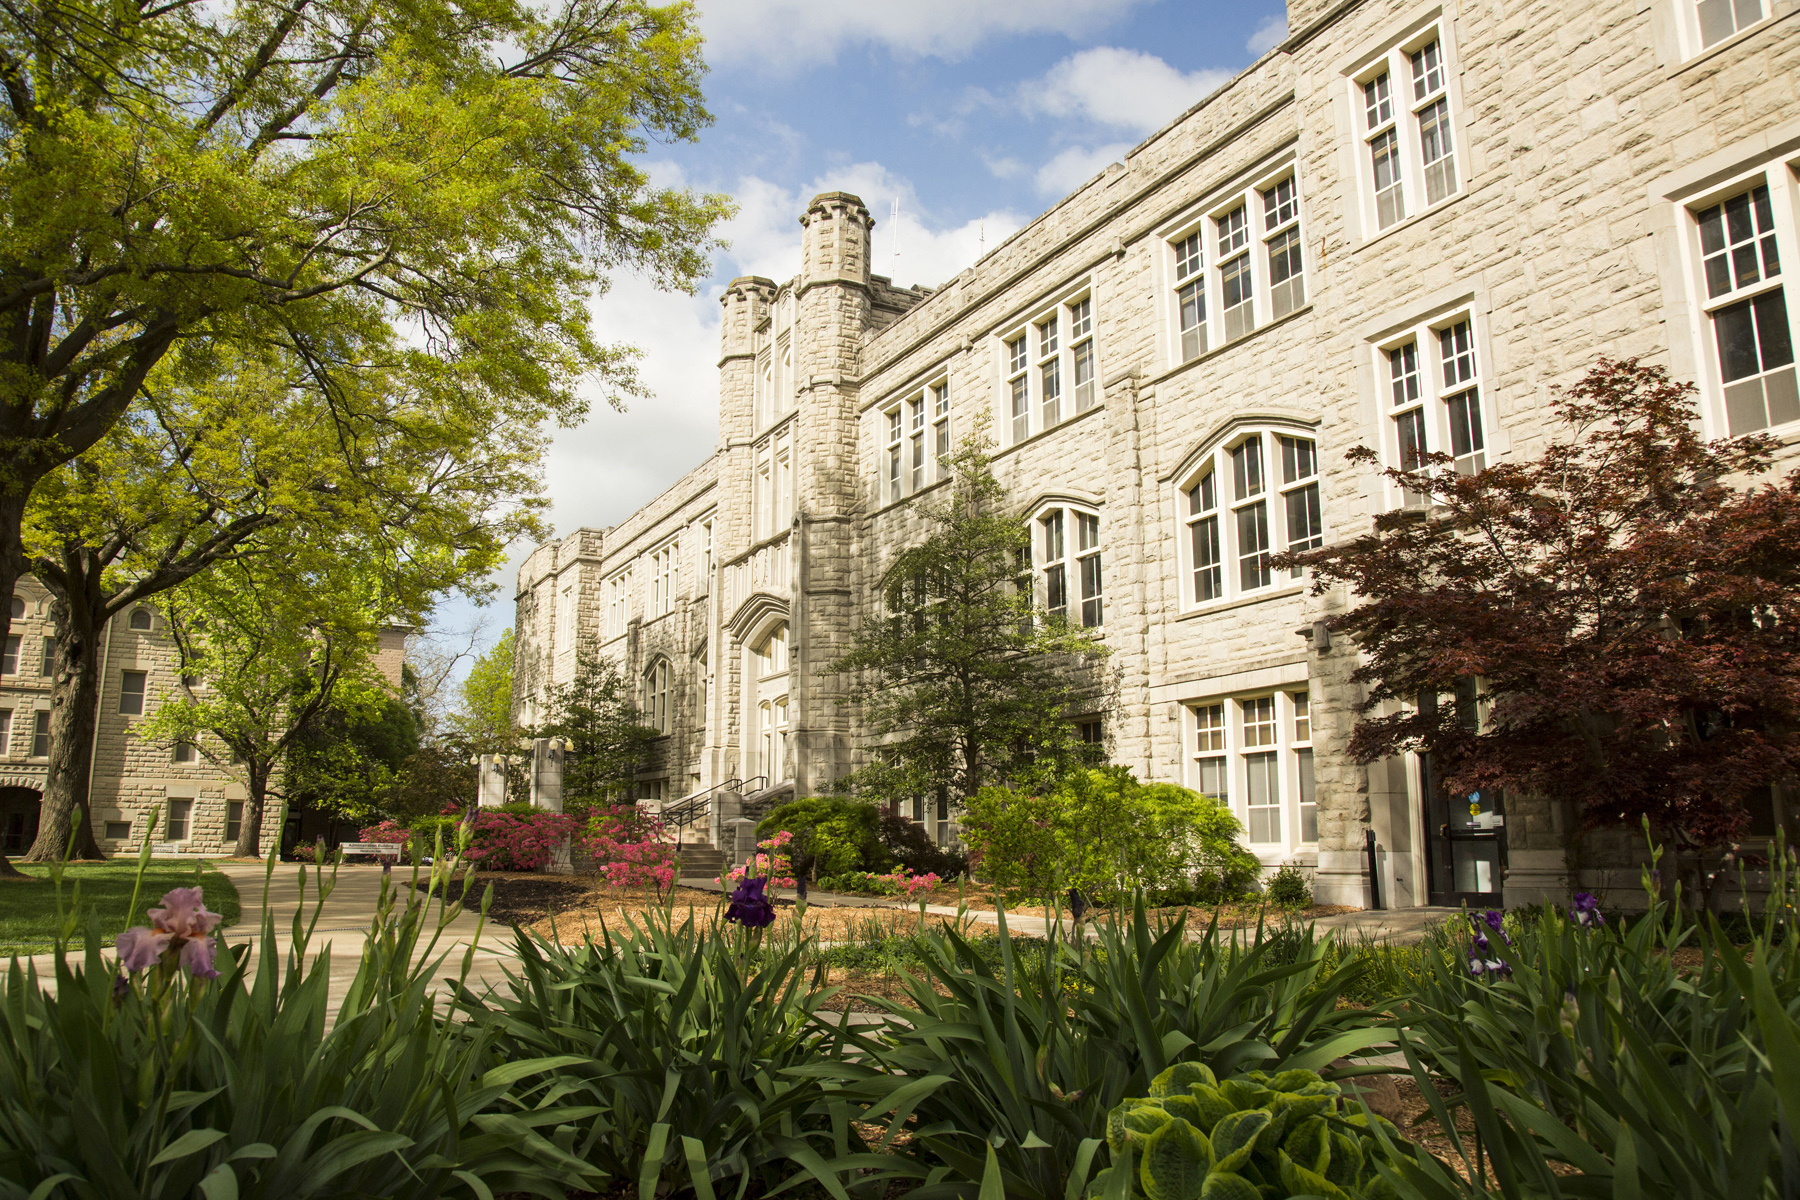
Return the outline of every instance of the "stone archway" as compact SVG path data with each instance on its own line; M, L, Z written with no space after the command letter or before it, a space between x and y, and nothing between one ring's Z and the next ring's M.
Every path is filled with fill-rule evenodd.
M38 790L22 786L0 786L0 852L10 857L25 853L35 841L38 831L42 797Z

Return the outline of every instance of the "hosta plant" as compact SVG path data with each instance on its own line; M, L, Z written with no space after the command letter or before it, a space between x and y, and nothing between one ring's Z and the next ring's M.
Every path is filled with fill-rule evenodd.
M1391 1200L1398 1193L1377 1165L1397 1147L1394 1127L1362 1111L1348 1112L1339 1087L1307 1069L1288 1070L1272 1076L1259 1071L1220 1082L1202 1063L1177 1064L1155 1077L1148 1097L1126 1099L1108 1116L1107 1141L1116 1165L1099 1181L1100 1194L1141 1195L1153 1200L1256 1200L1267 1195ZM1386 1138L1377 1136L1373 1122L1381 1125Z

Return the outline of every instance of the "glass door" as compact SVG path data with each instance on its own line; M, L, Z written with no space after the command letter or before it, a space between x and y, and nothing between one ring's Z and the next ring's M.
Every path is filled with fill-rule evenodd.
M1429 902L1433 905L1502 908L1502 880L1506 863L1504 795L1499 790L1452 796L1437 779L1429 753L1420 756L1420 784L1425 806Z

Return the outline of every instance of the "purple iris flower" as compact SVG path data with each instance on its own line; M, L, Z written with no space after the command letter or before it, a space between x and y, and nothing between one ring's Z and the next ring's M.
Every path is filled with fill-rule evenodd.
M1478 920L1486 925L1488 929L1499 935L1505 944L1512 945L1511 939L1504 929L1504 913L1499 910L1486 910Z
M223 918L205 909L201 887L171 889L163 898L163 907L148 909L151 926L129 928L118 936L116 944L120 966L127 974L143 971L163 961L173 950L175 962L199 979L218 978L215 962L217 946L211 932Z
M733 892L725 915L726 919L749 928L760 929L772 924L775 918L774 907L765 894L768 880L766 876L753 876L744 878Z
M1571 908L1571 912L1577 924L1586 927L1597 927L1605 924L1605 917L1599 910L1599 901L1597 897L1587 892L1583 891L1575 894Z

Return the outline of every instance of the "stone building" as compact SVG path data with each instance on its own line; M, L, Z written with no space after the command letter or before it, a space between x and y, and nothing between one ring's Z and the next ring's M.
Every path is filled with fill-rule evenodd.
M645 709L667 734L644 778L646 794L670 799L740 779L821 791L863 753L846 681L821 673L871 611L876 580L918 527L911 508L940 485L937 455L983 420L996 440L996 470L1033 530L1039 597L1103 631L1121 687L1104 733L1113 761L1229 799L1262 860L1310 865L1321 902L1368 902L1367 836L1372 833L1386 903L1519 903L1567 892L1572 815L1549 801L1445 800L1428 785L1429 766L1406 758L1361 768L1343 754L1355 715L1354 648L1325 636L1322 620L1351 601L1269 571L1265 553L1352 536L1405 498L1344 458L1351 445L1447 450L1468 470L1542 445L1549 387L1574 380L1601 355L1639 355L1699 384L1709 435L1775 428L1791 446L1800 436L1786 277L1800 257L1800 1L1794 0L1290 0L1288 40L940 288L901 289L869 269L871 216L855 195L823 193L803 212L802 268L792 280L735 279L722 296L719 445L705 462L617 528L581 531L535 551L518 577L516 705L527 722L583 644L615 657L642 681ZM1758 826L1786 819L1776 795ZM954 814L918 813L943 833Z
M161 698L179 686L179 660L160 611L141 604L113 618L101 636L99 658L101 696L91 754L90 815L98 846L107 853L135 854L147 836L157 857L228 855L237 838L247 790L231 771L210 761L197 746L153 741L136 736L135 727L153 713ZM56 659L49 592L28 575L15 586L9 640L0 659L0 853L21 854L35 838L49 755L51 692ZM398 689L405 650L405 630L384 630L376 663L384 677ZM263 814L263 846L280 840L279 808ZM292 814L289 823L298 830L301 814Z

